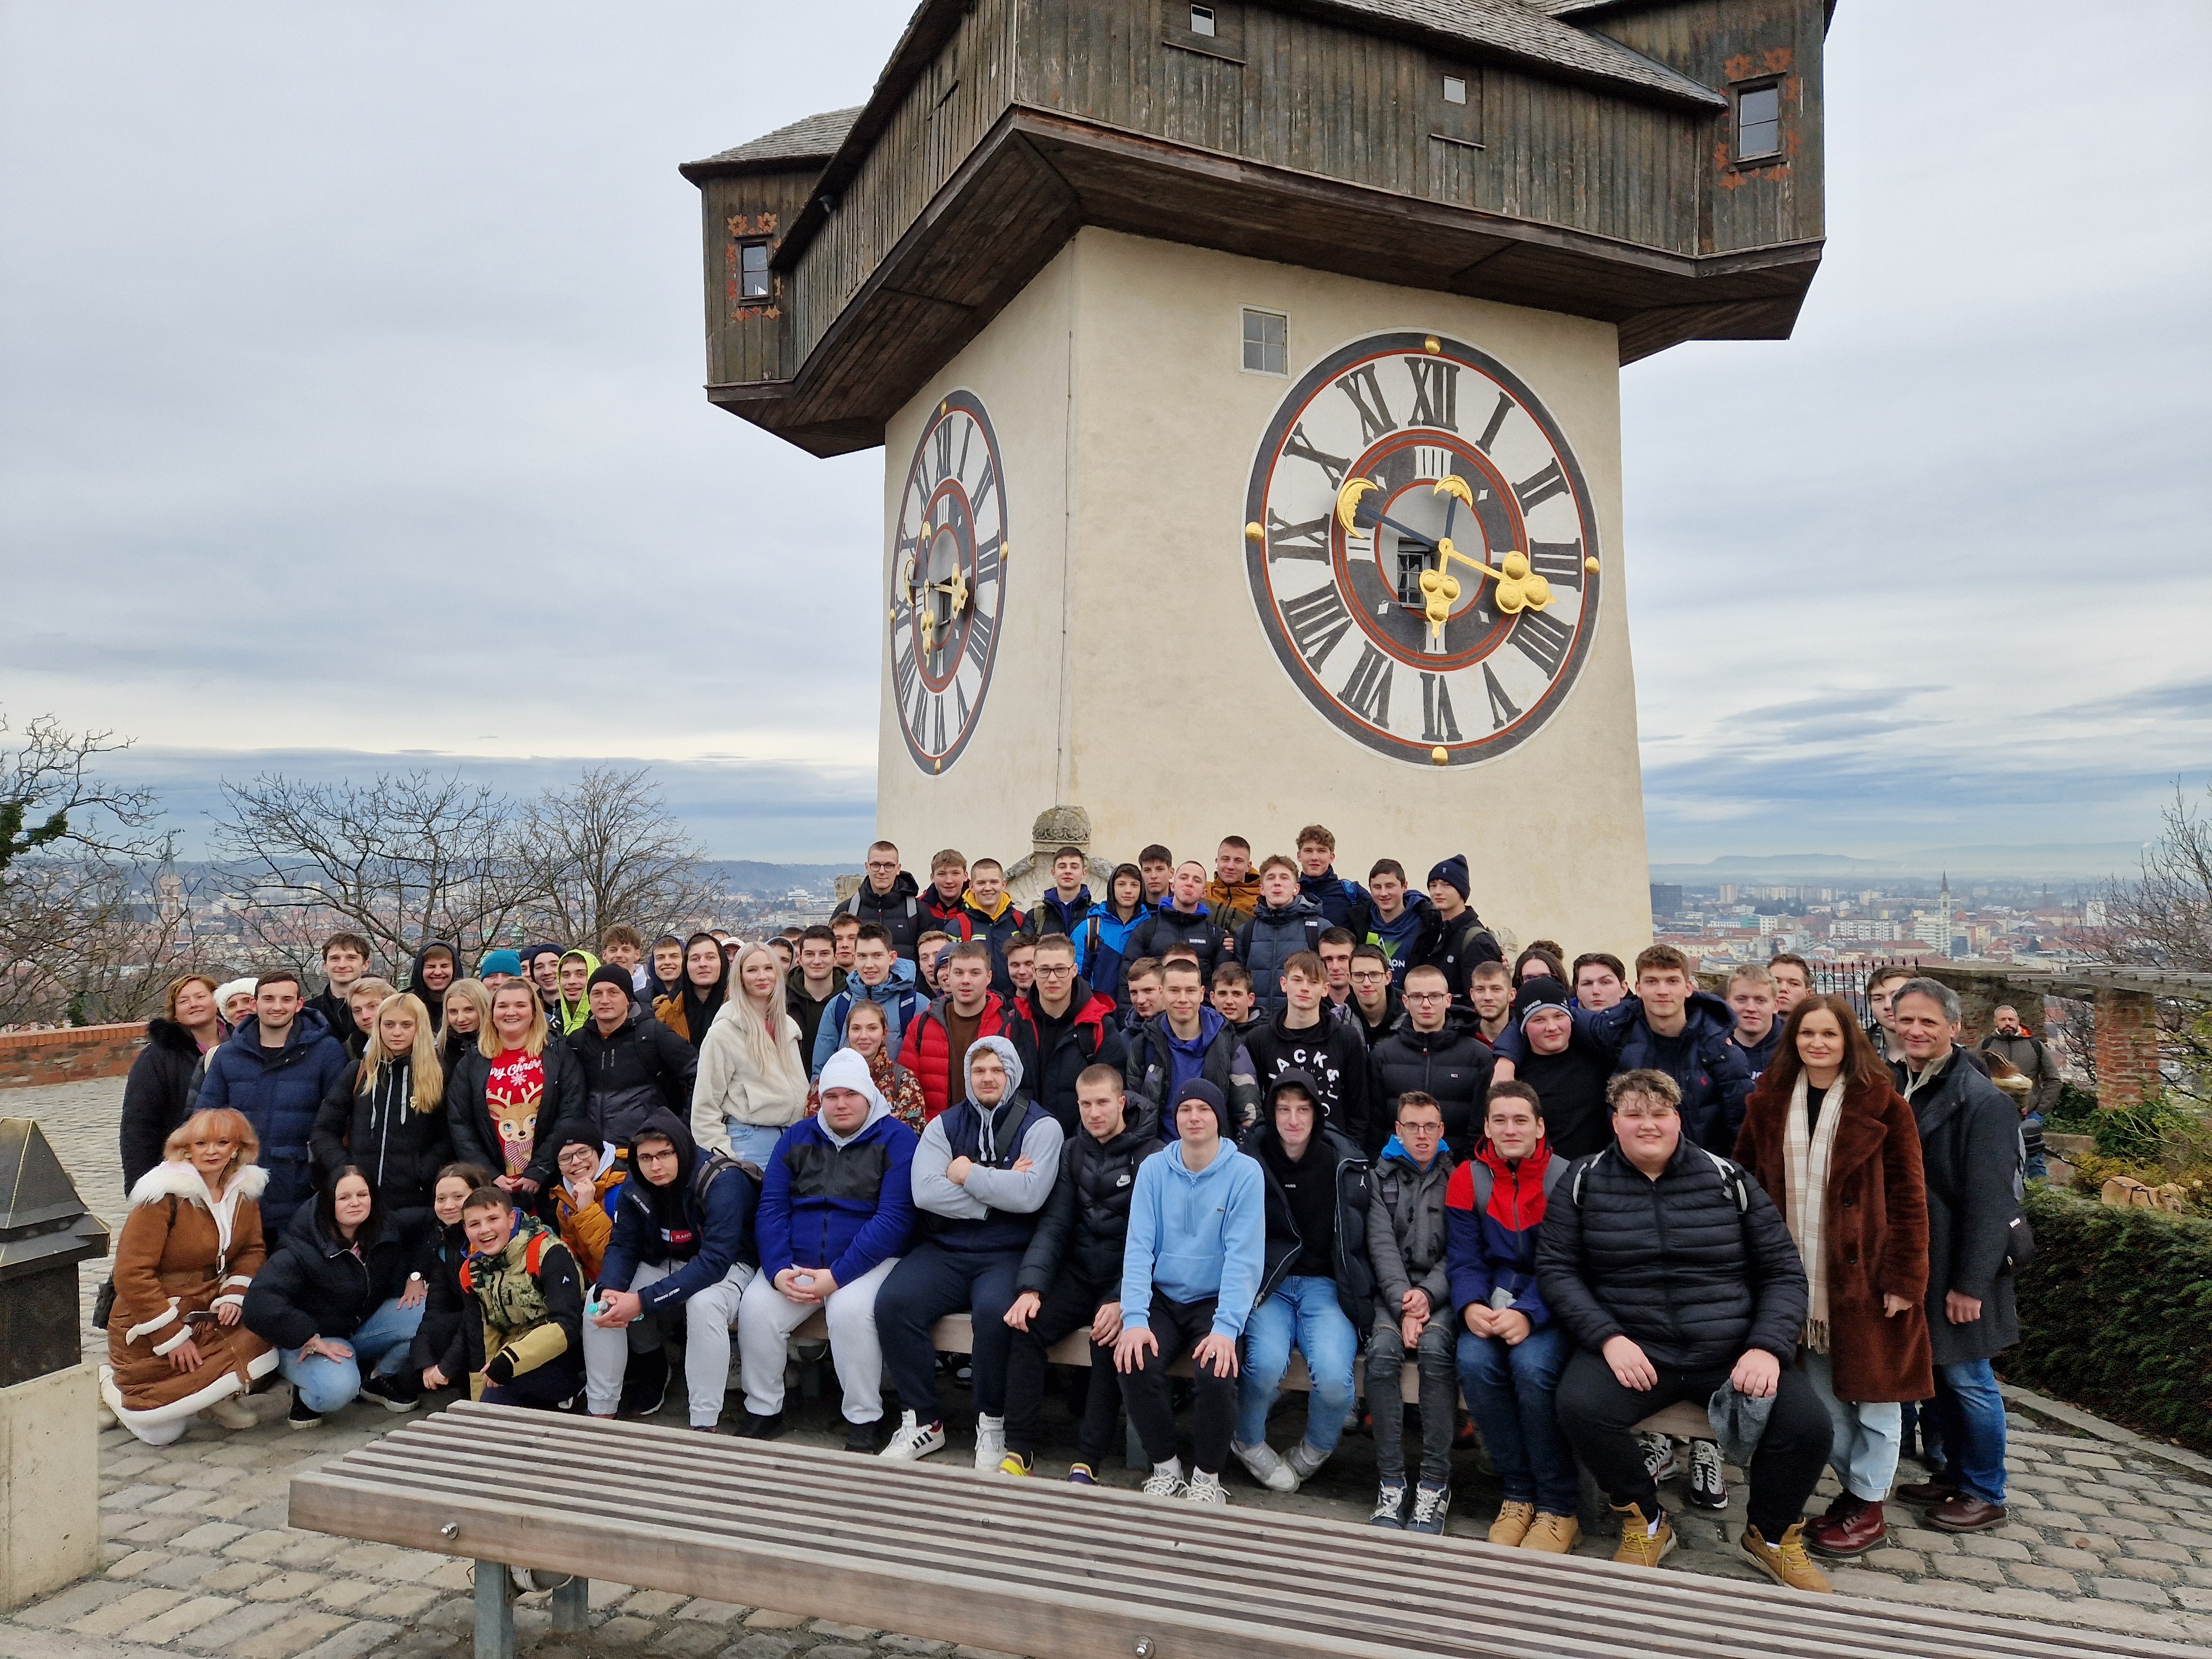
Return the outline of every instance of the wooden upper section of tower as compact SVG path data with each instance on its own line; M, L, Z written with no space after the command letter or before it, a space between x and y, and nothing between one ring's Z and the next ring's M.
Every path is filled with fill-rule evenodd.
M1823 240L1822 47L1833 0L922 0L865 106L818 115L681 169L703 193L709 398L817 455L877 445L887 420L1085 224L1386 282L1603 319L1617 325L1623 363L1689 339L1786 337L1818 264Z

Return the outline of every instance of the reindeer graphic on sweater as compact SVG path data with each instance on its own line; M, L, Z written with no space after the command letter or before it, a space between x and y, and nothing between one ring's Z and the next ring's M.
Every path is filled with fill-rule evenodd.
M490 1069L485 1091L486 1106L499 1141L506 1176L524 1176L535 1152L537 1126L544 1094L544 1066L540 1057L519 1049L502 1052Z

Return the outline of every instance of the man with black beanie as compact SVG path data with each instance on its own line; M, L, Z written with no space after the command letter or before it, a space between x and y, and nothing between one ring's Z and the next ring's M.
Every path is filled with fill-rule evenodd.
M1605 1091L1614 1065L1612 1055L1576 1027L1569 989L1562 982L1546 975L1524 980L1511 1012L1512 1027L1520 1032L1527 1050L1517 1068L1517 1079L1533 1087L1539 1096L1547 1143L1553 1156L1571 1161L1604 1149L1613 1139Z
M586 1085L584 1130L592 1139L619 1148L627 1147L648 1114L661 1109L688 1122L697 1066L697 1054L691 1046L633 997L629 971L613 963L594 969L586 988L589 1018L564 1040L579 1061Z
M1470 887L1469 866L1464 854L1454 854L1433 865L1428 874L1427 889L1431 902L1409 954L1409 964L1431 963L1443 969L1455 1000L1466 1000L1468 977L1477 963L1504 960L1498 941L1468 903Z

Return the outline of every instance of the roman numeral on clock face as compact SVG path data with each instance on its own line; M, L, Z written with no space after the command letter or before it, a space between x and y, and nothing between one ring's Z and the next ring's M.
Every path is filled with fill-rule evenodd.
M1531 542L1528 557L1533 573L1544 576L1553 586L1564 586L1581 591L1584 575L1583 554L1580 541L1562 544Z
M1370 445L1397 428L1398 424L1389 410L1379 383L1376 365L1370 363L1349 372L1335 383L1355 406L1362 426L1362 446Z
M1512 643L1542 671L1547 681L1557 676L1574 634L1572 627L1546 612L1525 610L1519 613L1512 635Z
M1495 441L1506 419L1516 405L1509 394L1500 391L1481 434L1476 441L1477 446L1487 453Z
M1493 731L1501 729L1521 717L1522 711L1513 703L1505 693L1489 664L1484 663L1483 672Z
M1364 642L1361 654L1339 696L1342 702L1360 716L1387 729L1389 725L1389 700L1393 665L1372 641Z
M1438 358L1409 358L1405 360L1413 381L1414 401L1408 424L1456 430L1456 384L1460 367Z
M1302 422L1294 426L1284 447L1284 456L1306 460L1320 467L1328 477L1332 491L1340 486L1350 464L1350 458L1329 454L1316 447L1306 434Z
M1565 493L1569 487L1557 459L1553 459L1537 472L1515 486L1516 499L1524 513L1554 495Z
M902 707L907 703L916 679L918 670L916 659L911 648L895 649L893 665L895 685L895 702ZM910 637L902 628L897 636L902 647Z
M1450 700L1449 681L1441 674L1424 672L1420 677L1422 681L1424 730L1422 742L1431 744L1459 743L1462 736L1456 724Z
M980 669L988 669L996 617L978 609L971 609L967 635L966 653Z
M980 588L995 583L999 578L1003 537L994 534L988 540L979 544L975 554L975 585Z
M1328 528L1332 515L1326 513L1313 520L1293 524L1279 516L1271 507L1267 514L1268 558L1272 561L1285 558L1322 561L1329 556Z
M1433 481L1452 475L1455 470L1454 455L1450 450L1442 447L1416 445L1413 451L1414 475L1417 478Z
M1309 664L1319 665L1353 623L1336 587L1332 583L1283 603L1281 611L1297 650Z
M933 456L936 477L934 482L941 483L952 472L952 426L949 420L939 424L933 434Z

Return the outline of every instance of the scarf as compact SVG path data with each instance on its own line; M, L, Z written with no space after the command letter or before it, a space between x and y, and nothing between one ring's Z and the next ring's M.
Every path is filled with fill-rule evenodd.
M1818 1124L1808 1130L1807 1121L1808 1082L1802 1069L1796 1078L1786 1114L1784 1158L1785 1220L1808 1274L1809 1293L1808 1316L1803 1329L1802 1341L1814 1352L1827 1353L1830 1343L1827 1271L1823 1237L1829 1164L1843 1115L1844 1079L1840 1075L1824 1094Z

